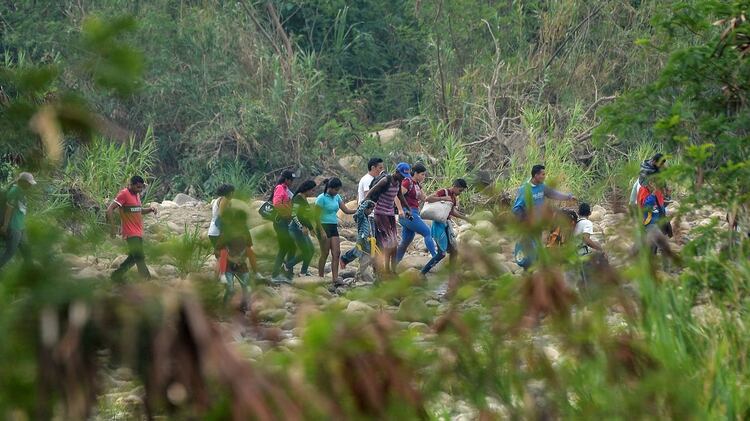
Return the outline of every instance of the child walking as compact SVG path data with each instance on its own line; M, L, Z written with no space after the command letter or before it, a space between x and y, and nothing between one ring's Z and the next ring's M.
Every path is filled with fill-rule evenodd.
M353 218L357 226L357 238L356 247L349 251L360 259L358 274L362 279L372 280L367 273L367 269L373 264L373 259L378 250L374 236L375 230L371 216L376 204L370 200L364 200L358 207Z

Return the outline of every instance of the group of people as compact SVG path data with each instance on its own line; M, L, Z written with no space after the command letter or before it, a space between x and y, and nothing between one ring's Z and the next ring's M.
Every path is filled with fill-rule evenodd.
M515 252L516 263L527 270L536 262L541 246L551 247L563 244L565 234L575 239L577 252L581 257L597 254L606 260L606 255L601 244L593 239L594 225L588 218L591 214L591 206L587 203L579 203L578 210L561 209L551 214L545 204L545 198L564 201L577 201L574 195L557 191L544 184L546 174L544 165L535 165L532 169L530 179L519 188L512 210L520 221L534 223L542 221L545 223L562 220L564 225L550 226L546 241L533 235L523 235L516 245ZM658 153L642 163L639 174L633 185L629 202L643 228L645 242L654 255L660 250L664 255L673 259L677 258L670 248L668 238L672 236L672 228L667 216L667 206L670 201L668 188L657 175L666 166L666 157L662 154ZM581 278L586 283L588 276L585 263L590 260L584 257ZM641 247L636 243L630 253L636 254Z
M310 276L309 267L314 251L312 237L318 240L321 252L317 267L319 276L323 277L329 255L331 259L331 276L334 283L339 281L339 271L356 259L360 259L360 274L372 265L379 276L388 276L395 273L398 264L417 233L424 237L425 245L432 258L421 270L425 274L448 254L454 254L450 224L445 221L433 221L431 228L420 217L421 203L446 202L451 206L450 217L467 218L457 208L459 195L468 187L464 179L455 180L452 186L442 189L428 196L421 190L428 169L422 164L411 165L404 162L398 163L392 173L386 173L382 158L373 158L368 161L368 170L358 183L357 208L350 209L341 195L342 181L335 177L325 180L319 186L312 180L302 181L295 191L291 190L296 178L292 171L283 172L273 190L270 200L274 210L272 218L279 248L272 272L272 282L289 282L293 275L295 266L301 262L300 276ZM342 254L338 212L353 216L357 229L356 246ZM318 187L323 191L316 196L313 207L308 201ZM398 234L399 223L402 233L400 241Z
M449 268L455 265L456 246L450 218L468 219L458 208L460 195L469 187L464 179L457 179L449 186L426 195L423 188L428 169L422 164L398 163L392 172L386 172L383 159L373 158L367 162L367 172L358 183L356 208L349 208L341 195L342 181L334 176L319 184L310 179L299 183L293 191L297 175L289 170L283 171L271 192L268 203L273 212L263 215L272 221L279 247L271 274L272 283L290 283L298 263L300 276L309 276L315 249L313 239L320 245L320 257L317 263L317 275L323 278L330 255L330 272L334 284L339 281L339 271L355 260L360 259L359 271L363 275L370 266L380 278L391 276L416 236L421 235L431 258L420 271L424 275L450 254ZM226 284L225 302L234 295L234 280L238 280L245 298L251 273L260 277L246 212L232 206L234 186L226 184L217 188L217 197L212 203L212 218L207 234L217 257L217 272ZM114 215L118 211L120 218L120 232L128 247L128 256L110 276L120 282L129 267L136 266L142 278L150 278L143 251L143 215L157 212L156 207L142 207L140 196L146 186L142 176L132 176L128 186L119 192L105 212L114 235L117 231ZM641 215L648 243L653 249L671 255L666 237L672 234L666 215L669 193L655 175L665 166L666 158L657 154L642 163L640 174L633 186L630 201ZM26 195L36 183L32 174L24 172L4 195L5 207L0 231L4 235L6 246L0 258L0 268L6 264L19 249L23 252L25 240ZM545 212L545 199L577 201L574 195L557 191L545 185L546 172L544 165L534 165L529 179L519 189L511 211L522 221L537 222L550 218ZM603 247L593 239L593 223L588 220L592 210L587 203L579 203L577 211L563 210L571 224L569 230L576 239L578 254L603 253ZM543 239L525 235L516 245L516 262L527 270L535 261ZM342 254L338 211L353 216L357 229L356 246ZM448 206L448 213L444 220L433 219L430 224L422 217L428 205L440 202ZM553 229L547 239L548 246L562 242L562 231Z

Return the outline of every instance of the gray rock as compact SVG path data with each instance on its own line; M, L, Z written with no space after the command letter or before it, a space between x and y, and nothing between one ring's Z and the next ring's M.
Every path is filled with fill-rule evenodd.
M348 303L346 310L347 313L368 313L374 311L372 307L367 304L360 301L355 300Z
M188 195L181 193L179 193L174 197L173 202L175 203L179 206L184 206L188 204L193 204L198 202L200 201Z

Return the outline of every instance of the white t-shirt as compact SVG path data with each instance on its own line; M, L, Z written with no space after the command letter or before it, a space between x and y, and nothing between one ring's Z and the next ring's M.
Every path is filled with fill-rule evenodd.
M589 220L584 218L579 220L576 224L574 231L574 235L581 238L583 234L593 235L593 223ZM590 252L589 248L580 238L580 242L578 252L579 255L585 255Z
M210 225L208 231L208 236L216 237L220 235L220 230L216 223L217 219L219 215L219 204L220 200L217 198L212 201L212 217Z
M358 185L358 204L363 202L366 195L370 188L370 183L376 178L368 173L361 178L361 179Z

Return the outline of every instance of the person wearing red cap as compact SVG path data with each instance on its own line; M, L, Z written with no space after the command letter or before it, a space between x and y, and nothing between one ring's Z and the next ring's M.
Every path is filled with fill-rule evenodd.
M26 241L25 228L25 220L27 212L27 194L31 187L37 184L32 174L27 172L21 172L15 184L8 189L6 196L6 203L0 232L5 238L5 249L3 253L0 257L0 268L5 266L19 250L25 256L25 245Z

